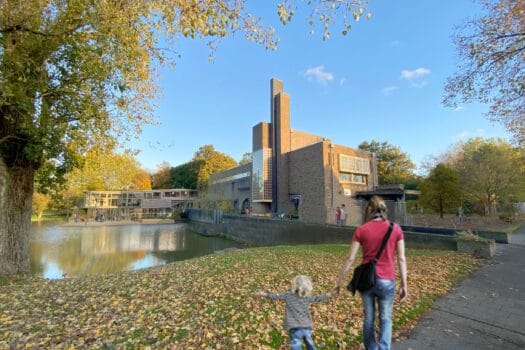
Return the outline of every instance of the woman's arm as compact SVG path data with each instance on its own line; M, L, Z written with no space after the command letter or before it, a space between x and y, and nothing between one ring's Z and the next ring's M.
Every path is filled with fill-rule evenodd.
M397 243L396 248L398 265L400 270L401 278L401 287L399 290L399 297L402 302L406 298L408 294L407 279L407 270L405 253L405 249L404 240L399 240Z
M349 270L353 264L358 251L360 246L360 243L356 241L352 241L351 247L349 252L345 259L345 261L341 270L337 278L336 283L334 287L334 290L339 288L342 282Z

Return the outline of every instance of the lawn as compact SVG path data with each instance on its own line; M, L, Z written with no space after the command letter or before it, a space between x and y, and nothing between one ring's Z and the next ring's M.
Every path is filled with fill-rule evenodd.
M283 328L284 305L280 302L254 298L253 293L257 291L282 291L289 288L289 281L297 274L309 274L313 280L315 293L326 293L331 287L348 249L346 245L309 245L256 248L213 255L139 271L63 280L21 279L14 281L4 280L0 290L0 349L28 347L123 348L226 349L272 349L287 348L287 335ZM396 301L394 311L396 334L410 327L418 316L428 308L436 297L447 292L456 281L469 273L478 263L470 256L448 251L422 250L408 250L408 259L410 299L401 305ZM360 298L343 291L340 296L325 303L315 304L312 309L315 328L314 338L320 349L356 348L361 340L362 313Z

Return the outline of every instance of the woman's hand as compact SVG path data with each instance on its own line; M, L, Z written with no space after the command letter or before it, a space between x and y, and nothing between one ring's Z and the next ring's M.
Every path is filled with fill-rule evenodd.
M399 293L398 291L399 299L402 303L403 302L405 301L408 295L407 289L406 287L402 287L400 288L399 289Z
M255 295L257 297L266 297L266 293L262 292L256 292Z

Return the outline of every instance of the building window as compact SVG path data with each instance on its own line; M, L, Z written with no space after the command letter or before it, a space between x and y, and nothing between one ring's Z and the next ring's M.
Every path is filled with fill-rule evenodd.
M271 202L272 198L272 180L271 176L272 172L272 157L270 148L265 148L253 152L252 169L252 198L253 202Z
M339 181L345 183L366 184L367 182L367 176L362 174L347 173L341 172L339 175Z
M340 174L339 178L340 182L353 182L351 181L352 177L352 174L346 173L340 173Z
M368 159L357 157L341 154L339 154L339 158L340 162L339 165L340 171L345 172L363 174L370 174L370 163Z

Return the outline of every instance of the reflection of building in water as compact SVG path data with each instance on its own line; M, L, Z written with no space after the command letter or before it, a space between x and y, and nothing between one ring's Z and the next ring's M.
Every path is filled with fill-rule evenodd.
M161 251L178 251L186 249L186 244L185 235L181 232L164 231L160 232L142 232L138 230L130 232L117 233L104 231L90 234L84 234L80 236L80 256L91 255L103 255L124 252L135 252L142 251L146 252Z
M198 194L197 190L183 189L158 189L156 190L105 191L86 191L84 198L84 206L87 210L87 218L101 221L112 220L110 221L127 220L140 220L144 218L161 218L171 216L174 211L182 211L193 206L193 201L197 198Z

